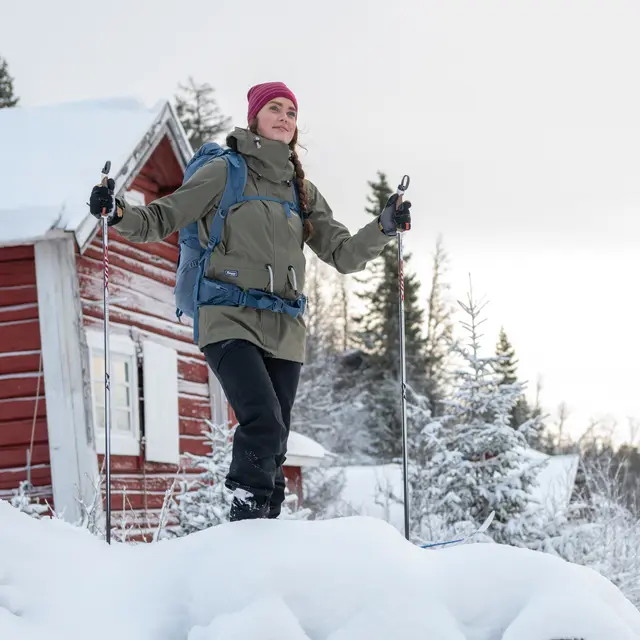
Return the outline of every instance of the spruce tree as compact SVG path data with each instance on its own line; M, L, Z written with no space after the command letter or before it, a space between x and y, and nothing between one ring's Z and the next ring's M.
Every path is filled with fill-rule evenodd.
M514 384L517 380L517 367L518 361L515 355L515 349L509 340L503 326L500 328L499 337L496 347L496 355L499 359L495 365L496 372L500 377L500 384Z
M468 335L467 341L455 347L466 366L457 374L453 395L446 400L447 412L437 420L431 422L412 439L411 474L413 521L413 535L424 539L430 537L436 522L439 535L456 535L470 531L480 525L493 510L496 516L489 533L495 541L513 543L517 541L537 539L541 536L538 519L526 510L533 501L531 491L536 482L537 468L526 455L526 434L536 420L529 421L515 429L510 426L511 412L522 392L520 384L504 385L495 371L496 357L481 356L480 327L485 320L481 318L484 305L477 302L470 290L467 303L459 303L469 319L461 323Z
M186 132L193 149L197 150L205 142L215 141L219 136L229 131L231 119L223 116L214 96L215 91L212 86L206 83L196 84L190 76L187 85L179 85L180 94L175 97L177 114Z
M227 424L217 425L207 421L207 428L204 434L211 451L208 455L187 454L193 468L197 468L201 471L195 478L181 481L181 490L170 502L170 508L177 515L178 525L176 536L187 535L228 521L229 513L233 497L231 492L224 486L232 455L233 438L235 427L229 428Z
M500 385L513 385L519 382L517 369L518 365L515 350L506 333L504 327L501 327L498 340L496 346L495 354L497 359L494 365L494 369L499 378ZM540 415L540 412L535 412L530 406L523 392L517 399L516 403L511 412L510 417L510 424L514 429L536 415ZM537 447L542 447L542 440L541 433L532 431L528 439L530 446Z
M17 106L19 99L14 93L13 84L13 78L9 75L8 64L6 60L0 56L0 108L11 108Z
M366 311L353 319L357 329L357 342L367 357L368 365L365 374L369 417L369 426L378 457L384 460L397 458L402 452L400 396L399 292L397 247L396 242L391 242L385 247L380 257L370 263L366 271L366 276L356 280L368 283L368 292L356 294L365 303ZM419 281L407 268L412 256L406 252L404 256L405 266L404 299L407 382L415 393L423 394L427 389L426 372L425 339L422 333L424 312L418 305ZM378 171L378 181L368 183L371 189L366 210L370 215L379 216L392 193L385 174Z

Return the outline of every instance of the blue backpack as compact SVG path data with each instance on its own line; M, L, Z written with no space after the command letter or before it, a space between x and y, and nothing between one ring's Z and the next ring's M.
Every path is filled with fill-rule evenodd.
M286 300L272 293L255 289L244 290L236 285L207 278L204 274L214 249L221 240L224 223L229 209L237 203L253 200L275 201L283 205L288 217L294 211L300 216L297 192L294 187L294 202L259 196L244 196L247 179L247 165L241 154L212 142L201 146L188 163L184 173L183 184L187 182L199 168L218 157L223 157L227 165L227 180L220 202L211 224L209 240L206 249L202 247L198 238L197 221L179 229L179 254L174 292L176 300L176 314L179 319L183 314L194 319L194 341L198 343L198 311L200 306L212 305L244 306L258 309L286 313L294 317L305 313L306 297L301 295L295 300Z

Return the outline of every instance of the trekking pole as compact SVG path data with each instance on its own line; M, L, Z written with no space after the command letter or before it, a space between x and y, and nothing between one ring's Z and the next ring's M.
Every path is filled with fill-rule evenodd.
M403 241L403 230L398 229L397 234L398 260L399 294L399 334L400 356L401 390L402 449L403 455L403 481L404 503L404 520L405 538L409 541L409 495L408 472L408 448L406 406L406 352L405 329L404 294L404 264ZM397 189L396 210L401 206L404 194L410 183L409 175L404 175Z
M105 437L106 496L106 529L105 533L107 545L111 540L111 460L110 451L111 437L110 392L110 371L111 367L110 356L109 329L109 305L108 278L109 270L108 247L108 213L105 206L102 211L103 256L104 278L104 295L103 302L104 324L104 351L105 411L104 415ZM102 170L102 185L108 186L108 175L112 164L108 160Z

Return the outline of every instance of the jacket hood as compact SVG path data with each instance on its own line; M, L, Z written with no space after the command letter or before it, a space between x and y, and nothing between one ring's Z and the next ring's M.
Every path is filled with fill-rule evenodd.
M288 145L280 141L271 140L255 134L247 129L236 127L232 133L227 136L227 145L244 156L249 168L261 177L276 183L288 182L293 179L295 172L294 166L290 159L291 151Z

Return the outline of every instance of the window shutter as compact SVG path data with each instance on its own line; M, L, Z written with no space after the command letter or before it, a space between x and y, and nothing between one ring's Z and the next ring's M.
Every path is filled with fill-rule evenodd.
M178 397L178 363L176 350L146 339L143 343L143 378L146 453L144 458L148 461L179 464L179 420Z

